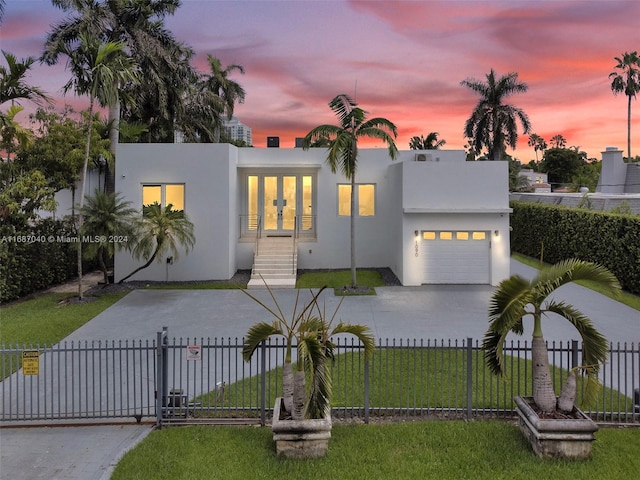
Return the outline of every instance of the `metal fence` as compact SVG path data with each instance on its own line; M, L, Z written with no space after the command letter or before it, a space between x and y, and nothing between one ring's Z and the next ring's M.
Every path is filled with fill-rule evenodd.
M49 346L2 347L0 365L1 423L43 421L48 422L95 419L112 421L127 418L154 420L158 426L180 423L265 423L277 396L281 395L282 371L285 349L284 342L275 340L261 345L250 362L242 361L242 339L169 338L165 328L154 341L72 342ZM368 422L371 416L440 416L444 418L488 418L514 415L513 397L531 395L530 344L519 341L506 343L507 379L500 379L490 374L484 363L479 340L429 340L395 339L379 340L372 360L366 363L357 340L337 338L336 359L332 366L333 388L332 412L335 417L358 417ZM609 360L600 373L603 388L596 404L587 411L598 423L640 423L640 408L637 390L640 386L640 344L619 344L610 345ZM578 341L548 344L553 380L558 390L566 377L568 370L579 363L581 352Z

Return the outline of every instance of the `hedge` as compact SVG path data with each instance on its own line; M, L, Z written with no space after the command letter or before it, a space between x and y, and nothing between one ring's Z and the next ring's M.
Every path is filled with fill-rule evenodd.
M60 220L44 219L32 226L26 225L17 226L9 224L0 225L0 301L4 302L15 299L66 281L77 275L77 251L75 243L63 240L76 238L75 230L72 224ZM96 265L92 264L83 264L83 269L90 269Z
M546 263L554 263L571 257L600 264L608 268L616 275L624 290L640 295L640 215L607 213L545 204L511 201L510 205L513 210L511 217L511 251L539 259L541 255Z

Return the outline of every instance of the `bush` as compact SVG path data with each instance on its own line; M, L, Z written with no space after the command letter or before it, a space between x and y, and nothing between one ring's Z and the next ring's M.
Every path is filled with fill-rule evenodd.
M536 258L543 257L544 262L553 263L570 258L575 258L600 264L606 267L614 273L626 291L640 295L640 216L636 215L593 211L542 204L536 204L524 202L511 202L512 211L511 218L511 251Z
M71 222L51 219L41 219L34 225L15 225L7 223L0 225L0 301L6 302L66 281L77 274L77 254L76 243L62 240L76 238L75 228ZM83 264L83 270L95 268L95 264Z

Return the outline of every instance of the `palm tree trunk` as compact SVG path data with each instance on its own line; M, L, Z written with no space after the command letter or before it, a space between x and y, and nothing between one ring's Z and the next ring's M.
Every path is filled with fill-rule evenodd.
M356 263L356 254L355 231L355 216L356 212L355 199L355 173L352 173L351 178L351 187L350 198L351 204L350 208L351 212L350 219L350 230L351 270L351 286L356 288L357 284Z
M291 414L293 420L300 420L304 419L305 400L306 396L305 375L304 369L300 370L297 370L294 375L293 394L293 406Z
M160 249L161 245L162 244L158 244L153 254L147 262L143 265L139 267L132 272L128 275L121 279L118 283L121 284L126 280L138 272L148 267L155 259Z
M83 223L83 218L82 209L84 204L85 188L86 179L90 149L92 122L92 118L94 103L94 97L90 95L90 101L87 124L87 135L85 147L85 155L82 173L82 178L80 192L79 208L77 234L78 235L77 250L78 274L78 296L81 301L83 298L82 271L82 252L81 231Z
M109 165L109 161L106 162L105 169L105 193L113 193L115 190L115 160L116 150L119 139L120 103L119 104L119 98L113 105L109 106L108 120L110 125L109 136L109 149L112 155L113 161L113 167Z
M283 398L285 411L290 414L292 413L293 407L294 377L293 372L293 368L292 363L289 361L284 363L283 368Z
M630 96L629 95L628 106L628 123L627 127L628 131L627 149L628 155L628 161L630 164L631 160L631 143L630 139L631 129L631 101L632 97Z
M101 269L103 273L105 288L108 284L108 271L104 257L105 252L103 251L105 250L100 249L98 255L99 264Z
M533 397L535 404L539 407L542 412L547 413L554 412L556 405L556 398L549 370L548 355L546 344L542 336L534 336L532 342L533 385Z
M568 413L572 412L574 407L577 389L577 383L575 371L571 370L563 387L560 397L558 398L557 405L558 409L563 412Z

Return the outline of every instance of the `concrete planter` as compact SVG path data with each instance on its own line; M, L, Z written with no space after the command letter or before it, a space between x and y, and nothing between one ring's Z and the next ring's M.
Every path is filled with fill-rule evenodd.
M273 436L276 447L276 455L288 458L320 458L326 456L328 449L328 443L331 436L331 418L329 413L324 419L316 419L295 421L290 419L285 419L283 413L283 401L280 396L275 402L272 426Z
M517 412L519 419L519 427L531 445L534 452L541 458L573 458L577 459L590 457L592 447L592 443L595 439L594 433L598 430L598 426L585 414L580 409L574 408L575 419L541 419L531 407L528 401L532 401L531 397L514 397Z

